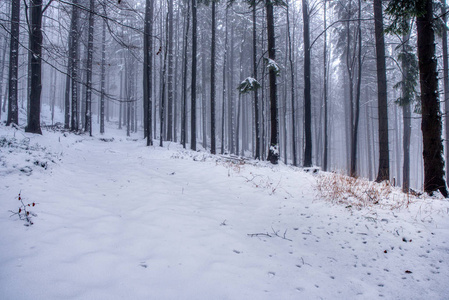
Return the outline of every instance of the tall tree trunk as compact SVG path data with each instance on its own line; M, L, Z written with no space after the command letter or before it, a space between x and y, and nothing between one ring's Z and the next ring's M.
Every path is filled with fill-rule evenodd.
M19 51L18 53L19 37L20 9L20 0L12 0L11 11L11 21L10 44L9 69L9 86L8 88L9 92L8 107L7 126L14 124L18 125L18 61Z
M192 150L196 151L196 108L197 110L196 103L196 93L197 59L197 0L192 0L192 67L191 90L191 146L190 144Z
M260 120L259 122L260 113L259 104L258 89L255 89L254 94L254 107L255 129L255 159L260 159L261 155L260 150L261 141L260 132ZM256 11L257 7L254 3L252 10L252 21L253 25L252 29L253 37L252 35L253 43L253 51L252 56L253 66L253 78L257 80L257 28Z
M153 42L152 36L153 32L153 0L146 0L145 16L144 31L144 59L143 82L143 93L144 101L143 99L144 117L144 133L147 139L147 146L153 145L153 141L152 114L152 78L153 74L152 70Z
M386 76L385 50L383 20L382 0L374 0L375 35L376 41L376 54L377 76L378 100L379 137L379 164L378 173L376 181L380 182L385 180L389 180L390 176L389 163L389 145L388 122L387 84Z
M437 63L435 56L435 41L433 25L433 9L431 0L425 1L425 14L417 18L418 40L418 51L420 78L422 110L422 121L421 126L423 138L424 179L424 191L431 194L435 191L439 190L444 197L448 197L448 193L445 180L442 137L442 129L441 116L438 99Z
M67 66L66 81L65 85L64 104L64 128L69 130L70 126L70 95L71 89L70 91L71 83L72 61L71 55L72 47L72 41L73 39L71 34L70 33L68 40L68 49L69 55L67 59Z
M1 118L2 110L2 103L6 102L6 97L3 97L3 87L4 75L4 71L6 63L6 55L8 42L8 38L5 36L3 39L3 44L2 55L1 59L2 61L0 69L0 116Z
M165 98L166 84L165 79L166 75L167 59L167 55L168 51L164 51L163 66L161 80L162 84L162 90L160 98L160 104L161 102L160 109L160 147L163 147L164 132L165 116ZM165 44L166 46L169 42L169 34L167 31L166 36L166 40ZM169 14L167 14L166 22L168 26L169 18Z
M216 33L216 26L215 22L216 10L216 5L215 1L212 1L212 26L211 49L211 87L210 85L211 90L210 94L211 104L210 110L211 120L211 153L216 154L216 133L215 106L216 102L215 95L216 97L215 91L216 93L215 82L215 67L216 61L215 63L216 57L215 53Z
M403 157L404 155L403 164L403 177L402 190L404 193L408 193L410 189L410 149L411 127L411 107L410 103L402 106L403 112L403 124L404 128L403 135Z
M86 84L86 100L85 123L85 132L89 132L89 135L92 136L92 71L93 49L94 22L95 6L95 0L90 0L89 18L88 39L87 53Z
M174 94L173 87L174 76L173 55L173 49L174 45L173 32L174 32L173 25L173 0L168 0L168 43L167 47L168 55L168 62L167 85L167 112L168 110L167 119L167 133L166 138L169 142L173 140L173 112Z
M124 76L125 78L123 69L121 69L119 73L120 73L120 90L119 88L120 93L119 112L119 116L118 129L122 129L123 108L124 104L123 99L124 99L123 92L123 88ZM124 59L122 56L122 63L124 63Z
M311 129L312 125L311 116L311 85L310 78L311 74L310 41L309 22L308 0L302 0L303 14L303 24L304 28L303 32L304 38L304 123L305 137L304 160L304 167L312 167L312 136Z
M228 37L228 11L229 9L227 5L226 9L225 24L225 39L224 52L223 59L222 80L222 86L223 90L222 97L222 124L221 149L221 154L224 154L225 148L225 108L226 86L226 79L227 59Z
M106 71L105 73L106 59L106 22L107 21L103 20L102 29L102 48L101 69L101 85L100 90L101 88L100 105L100 132L102 135L105 131L104 125L105 121L105 79Z
M72 5L71 28L71 33L70 31L72 41L71 46L70 56L71 60L71 88L72 86L71 95L71 131L78 131L77 101L78 99L78 43L79 45L78 36L78 0L72 0L73 5Z
M298 165L297 159L297 155L296 144L297 143L296 136L296 128L295 93L295 76L293 60L292 45L290 30L290 26L289 9L290 5L288 3L287 8L287 18L288 34L289 60L291 76L290 80L291 88L291 95L292 127L292 153L293 165L296 166ZM255 64L255 58L254 61Z
M41 76L42 46L43 35L42 34L42 0L31 0L31 23L30 42L31 70L31 88L29 97L30 109L27 126L24 131L39 134L43 134L40 127L41 93L42 89Z
M357 93L355 101L355 108L353 128L352 134L351 155L351 166L350 175L356 178L357 174L357 160L358 138L358 134L360 114L360 109L361 87L362 65L362 43L361 20L361 0L359 0L358 7L358 27L357 31L358 33L358 53L357 57L358 65L357 63L358 68L357 83Z
M442 31L443 65L443 73L444 91L445 115L445 137L446 159L446 164L447 164L449 163L449 63L448 50L447 25L447 19L446 12L447 14L446 4L446 0L441 0L442 4L442 15L444 26ZM448 167L449 166L446 165L446 173Z
M371 143L372 134L370 126L369 104L369 102L368 86L365 87L365 88L365 96L367 100L365 103L365 109L366 129L367 149L367 153L368 173L368 177L370 181L374 178L373 171L373 161Z
M274 68L270 68L269 72L270 92L270 103L271 129L270 146L268 155L267 160L273 164L277 164L279 159L278 117L277 108L277 95L276 76L276 72ZM268 52L269 59L276 61L275 31L274 24L274 3L271 1L266 1L265 5L267 17L267 30Z
M132 100L131 99L131 87L130 87L132 79L131 74L131 70L132 66L130 65L131 55L129 49L127 55L125 59L125 85L126 105L125 118L126 130L126 134L129 138L130 134L130 105Z
M235 25L231 23L230 44L229 68L227 76L228 80L227 82L228 88L227 87L228 93L228 101L227 105L228 121L228 149L230 153L234 153L235 148L234 141L235 137L234 110L235 110L234 105L234 63L235 59L234 58L234 52L235 46L234 31Z
M396 176L394 180L396 186L401 186L401 164L402 160L400 147L400 139L401 123L399 117L398 119L399 111L396 104L394 107L395 125L394 133L395 137L395 156L396 172Z
M186 149L187 137L187 68L188 66L187 61L188 39L190 20L190 0L187 3L185 28L184 37L184 50L183 59L184 63L183 68L183 99L181 125L181 142Z
M174 92L173 115L173 140L174 142L178 142L178 118L179 96L178 98L179 93L178 82L179 78L178 74L179 64L179 52L180 46L179 48L180 37L179 39L180 33L179 24L181 23L179 22L180 16L180 10L178 5L178 9L176 11L176 30L175 32L176 36L174 39L176 42L176 48L175 52L176 54L175 58L174 83Z
M327 64L328 64L327 59L327 32L324 32L324 47L323 51L324 77L323 79L324 83L323 89L324 89L324 140L323 166L323 171L328 171L328 90L327 83L328 85ZM324 0L324 8L323 6L324 15L323 13L324 29L326 30L327 25L326 14L327 11L326 6L326 0Z
M207 149L207 105L206 100L207 96L206 65L206 40L204 30L201 35L201 78L201 117L202 145L204 149Z

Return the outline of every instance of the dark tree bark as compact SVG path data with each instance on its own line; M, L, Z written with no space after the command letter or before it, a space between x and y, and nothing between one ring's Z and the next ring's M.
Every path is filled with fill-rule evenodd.
M201 94L201 129L202 145L204 149L207 149L207 102L206 104L207 98L207 83L206 76L207 70L206 63L207 59L206 42L206 36L205 31L202 31L201 36Z
M278 138L279 134L278 129L277 97L276 74L275 68L270 68L269 72L270 92L270 103L271 129L270 146L268 155L267 160L273 164L277 164L279 159L279 143ZM274 28L274 3L271 1L266 1L265 3L267 23L267 31L268 53L269 59L276 61L275 31Z
M235 60L234 57L235 43L234 34L235 26L231 21L230 28L231 26L229 45L230 43L229 67L227 75L227 100L228 98L227 105L227 118L228 122L227 127L228 132L227 138L228 136L228 150L230 153L234 153L235 147L234 143L235 139L235 135L234 110L235 110L234 103L234 80L235 73L234 64Z
M191 0L187 1L186 16L184 38L183 62L184 60L183 67L183 103L182 107L181 128L181 142L186 149L187 137L187 68L188 66L187 61L188 39L190 20L190 1Z
M64 109L65 107L64 116L64 128L69 130L70 126L70 97L71 89L70 91L71 83L72 61L71 57L72 45L72 39L73 41L71 34L69 34L68 43L68 51L69 55L67 59L67 70L65 87L64 102Z
M290 29L289 4L287 6L287 18L288 34L289 60L291 76L290 80L291 90L291 99L292 121L292 155L293 165L296 166L298 165L297 159L297 155L296 144L297 143L296 136L296 122L295 99L295 76L293 60L292 45Z
M422 121L421 126L423 138L424 179L424 191L431 194L435 191L439 190L444 197L448 197L448 193L446 186L444 167L442 135L442 129L441 116L438 98L437 64L435 56L435 35L433 25L433 9L431 0L425 1L425 13L417 18L418 42L418 51L422 112Z
M145 16L144 33L144 59L143 82L143 95L144 99L143 103L144 107L144 126L145 128L144 133L147 139L147 146L153 145L152 122L152 75L153 77L152 69L153 43L152 37L153 31L153 0L146 0Z
M260 124L259 119L260 113L259 104L258 89L254 89L254 107L255 129L255 159L260 159L261 155L260 154L260 146L261 142L260 131ZM253 78L257 80L257 28L256 11L257 7L254 3L252 10L252 21L253 25L252 29L253 49L252 57L253 65Z
M228 37L228 5L226 9L225 20L225 39L224 52L223 59L222 80L222 86L223 90L222 97L222 124L221 128L222 132L221 141L221 154L224 154L225 148L225 108L226 86L226 77L227 59Z
M404 155L403 164L403 179L402 190L404 193L408 193L410 189L410 149L411 127L411 99L405 99L401 105L403 110L403 127L404 125L403 134L403 157ZM404 59L402 61L402 79L404 83L408 77L409 69L408 62ZM404 34L403 45L403 52L407 52L409 35L405 36ZM407 93L403 90L403 98ZM404 90L405 85L403 85Z
M357 93L355 101L354 123L352 125L352 133L351 156L351 164L350 175L356 178L357 174L357 158L358 138L360 111L361 86L362 68L362 43L361 20L361 0L359 0L358 7L358 25L357 29L358 35L358 45L357 64L358 68L357 81Z
M8 105L7 126L14 124L18 125L18 56L19 34L20 12L20 0L12 0L11 11L11 22L10 45L9 68L9 82L8 93L9 91Z
M86 80L86 96L85 127L85 132L88 132L91 137L92 135L92 71L93 49L94 22L95 4L95 0L90 0L89 17L88 39L87 52L87 57Z
M165 116L165 100L166 84L165 80L166 76L167 61L167 57L168 51L164 51L163 65L162 72L161 81L162 89L160 99L160 147L163 147L164 132ZM169 34L167 31L166 36L166 40L165 44L167 45L169 43L168 38L169 40ZM169 20L169 15L167 15L166 22L167 26L168 24Z
M445 119L445 131L446 137L445 135L446 158L446 163L449 162L449 65L448 48L447 27L446 29L447 23L447 17L446 0L442 0L442 11L441 11L444 24L444 27L442 31L443 65L443 72L444 92L445 114L446 118ZM447 164L446 166L446 172L447 170Z
M168 55L168 61L167 84L167 129L167 133L166 138L169 142L173 140L173 112L174 94L173 87L174 77L173 54L174 41L173 36L174 29L173 28L173 0L168 0L168 43L167 47Z
M24 131L38 134L42 134L40 126L40 117L41 95L42 88L41 77L42 46L42 41L43 37L42 32L42 0L32 0L30 3L31 17L30 24L31 22L30 42L31 70L31 88L29 97L30 109L27 126Z
M328 86L327 63L328 65L327 58L327 32L324 32L324 40L323 59L324 75L323 82L324 82L323 86L324 92L323 90L324 100L324 143L323 164L323 171L328 171L328 89L327 84ZM323 17L325 31L327 26L326 13L327 12L326 5L326 0L324 0L324 5L323 10L324 12Z
M100 132L102 135L105 131L104 127L105 119L105 79L106 71L105 73L106 59L106 22L107 21L103 20L102 29L102 48L101 69L101 85L100 90L101 88L100 105Z
M211 91L210 95L211 101L211 112L210 110L211 116L211 153L216 155L216 136L215 138L216 132L215 107L216 101L215 95L216 90L215 83L215 71L216 57L215 53L216 33L216 26L215 22L216 12L216 5L215 1L212 1L212 27L211 50Z
M388 122L387 84L386 76L385 50L383 20L382 0L374 0L375 37L376 39L376 54L377 76L378 100L379 137L379 164L378 173L376 181L380 182L385 180L389 180L390 176L389 163L389 145Z
M191 144L190 146L192 150L196 151L196 93L197 59L197 0L192 0L192 57L191 94Z
M5 36L3 39L3 44L2 55L1 59L2 61L0 69L0 118L3 110L2 107L2 103L5 103L6 101L6 97L3 97L3 87L4 71L6 63L6 55L8 43L8 39L6 35Z
M311 85L310 78L311 74L310 41L310 34L309 30L310 24L308 6L308 0L302 0L303 16L303 24L304 28L303 32L304 38L304 124L305 136L304 159L304 167L312 167L312 137L311 128L312 124L311 117Z
M71 88L72 86L71 95L71 131L78 131L78 118L77 113L78 109L77 105L78 97L78 43L79 45L78 36L78 20L79 16L78 7L78 0L72 0L73 6L72 4L71 29L70 35L72 40L71 45L70 57L71 61Z

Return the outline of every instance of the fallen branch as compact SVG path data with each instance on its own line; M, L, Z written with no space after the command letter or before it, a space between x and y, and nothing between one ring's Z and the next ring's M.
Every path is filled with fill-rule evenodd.
M263 236L272 237L270 234L266 233L250 233L252 234L247 234L248 236L253 237Z

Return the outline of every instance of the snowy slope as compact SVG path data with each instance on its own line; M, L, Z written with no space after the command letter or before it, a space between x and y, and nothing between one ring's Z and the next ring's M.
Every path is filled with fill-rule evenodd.
M164 148L149 147L137 136L128 139L120 132L109 129L106 136L92 137L44 130L44 136L32 135L0 125L0 188L0 299L380 299L449 299L449 205L445 199L416 199L409 206L394 210L378 207L355 209L331 203L320 198L316 190L316 176L288 166L249 162L236 164L204 153L185 151L173 142ZM37 214L31 227L9 211L19 208L17 197L20 192L25 203L38 203L30 210Z

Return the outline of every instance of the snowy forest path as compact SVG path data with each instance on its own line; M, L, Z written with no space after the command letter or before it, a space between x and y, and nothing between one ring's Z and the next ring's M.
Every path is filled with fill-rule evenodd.
M240 163L198 152L187 151L174 144L166 148L144 146L144 141L121 139L114 140L46 133L46 137L29 137L34 142L42 145L29 153L31 167L35 158L43 159L37 153L42 149L58 158L45 169L35 166L32 172L3 172L0 211L6 211L14 206L14 198L20 191L26 201L37 202L35 224L30 227L19 226L23 222L3 214L0 219L1 234L0 257L0 289L5 299L296 299L357 299L376 299L383 296L389 299L421 299L424 291L431 299L444 299L448 292L446 267L449 261L449 223L443 212L428 210L424 203L416 214L411 210L393 211L378 209L360 211L329 203L317 197L314 176L292 167L259 163ZM18 150L2 156L7 165L21 157Z

